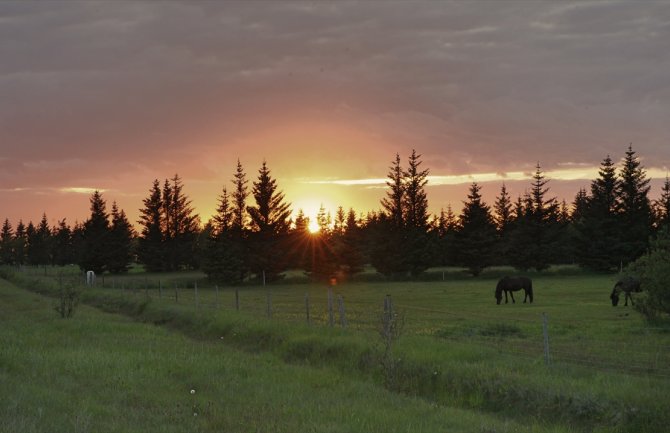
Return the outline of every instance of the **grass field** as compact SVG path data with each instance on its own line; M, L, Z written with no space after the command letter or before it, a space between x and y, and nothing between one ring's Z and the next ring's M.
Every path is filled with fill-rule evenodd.
M251 417L237 425L225 424L224 431L518 431L521 424L535 431L664 431L669 420L670 330L660 325L646 325L632 308L612 307L608 298L614 277L557 270L534 276L535 303L496 305L493 295L498 270L475 280L454 272L427 282L356 282L334 287L334 294L343 296L348 329L328 329L327 287L294 282L263 287L245 286L238 289L240 312L235 312L235 292L230 288L215 290L197 274L160 275L133 274L115 278L107 277L104 288L87 288L81 297L91 305L183 331L195 340L84 308L72 321L60 320L48 307L35 310L49 322L50 342L70 341L72 335L56 335L64 325L79 327L77 332L92 332L99 325L137 327L138 338L129 338L128 331L106 329L113 347L134 353L133 360L149 346L151 354L161 350L158 343L147 343L155 337L138 337L145 332L157 332L172 341L166 346L192 354L193 363L220 373L210 351L225 351L224 359L248 358L239 363L257 373L235 373L255 381L259 366L270 363L279 376L299 377L293 396L311 401L315 386L303 380L301 374L315 374L311 380L339 383L368 387L371 394L356 403L327 385L313 396L339 413L366 409L354 424L336 417L324 423L312 415L289 415L269 424ZM395 307L404 317L405 329L394 350L393 383L384 380L390 373L380 366L381 343L376 331L379 327L383 297L391 294ZM16 283L44 292L55 291L57 279L50 270L12 274ZM42 326L25 314L15 317L17 332L3 335L3 347L11 347L44 331L31 330L29 325ZM402 400L401 420L395 430L384 424L387 408L375 409L377 401L386 398ZM261 405L270 412L286 406L277 387ZM548 317L550 365L545 365L542 329L542 312ZM417 415L436 407L438 413L458 411L447 416L452 424ZM145 426L159 426L166 419L154 412ZM11 316L18 306L7 305L3 296L3 317ZM306 325L305 293L310 300L310 326ZM149 355L148 364L160 364L165 355ZM258 407L257 395L244 402L245 407ZM202 431L213 431L214 424L197 424ZM180 401L158 394L168 406ZM3 382L16 379L3 368ZM75 351L83 356L88 352L86 343ZM6 287L20 299L30 296ZM271 383L282 383L281 377L265 377ZM268 294L271 301L271 318L267 318ZM155 378L169 388L169 378ZM3 383L3 389L13 389L16 383ZM178 304L175 299L174 282L178 287ZM134 431L121 425L115 431ZM13 360L18 365L25 365L26 359ZM60 373L64 367L57 364L52 368ZM289 405L308 404L295 399ZM90 336L98 346L100 337ZM335 323L339 320L336 302ZM49 371L48 364L38 370ZM393 393L383 390L384 383ZM159 298L158 278L162 288ZM117 361L123 366L125 356Z

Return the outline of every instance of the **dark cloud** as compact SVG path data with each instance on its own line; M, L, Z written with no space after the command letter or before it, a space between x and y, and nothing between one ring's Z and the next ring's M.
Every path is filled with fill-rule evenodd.
M570 2L488 1L418 2L4 2L0 3L0 154L0 182L14 188L56 182L78 185L105 171L125 178L139 172L148 178L166 176L178 168L204 179L217 176L218 169L200 159L202 154L228 155L227 164L238 156L257 162L261 157L282 155L267 135L285 125L318 124L349 128L371 143L361 157L383 158L356 169L362 176L382 177L394 153L417 148L436 174L466 174L472 172L532 171L538 160L547 170L566 162L584 162L597 165L605 155L620 156L631 141L649 166L670 167L670 81L670 3L605 1ZM360 143L342 143L350 157L360 150ZM249 141L260 133L266 141L249 148Z

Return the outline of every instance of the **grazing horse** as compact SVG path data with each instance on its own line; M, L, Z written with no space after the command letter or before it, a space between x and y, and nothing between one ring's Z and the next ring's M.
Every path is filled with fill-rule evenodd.
M501 303L503 292L505 295L505 303L508 303L507 293L512 297L512 302L515 303L514 297L512 292L521 290L523 289L525 293L524 302L525 304L527 299L532 303L533 301L533 291L531 279L526 277L504 277L498 281L495 291L495 297L497 301L497 305Z
M613 306L617 306L619 301L619 296L622 291L625 295L625 302L624 306L628 306L628 300L631 299L631 306L633 303L633 299L631 295L632 292L641 292L640 282L637 278L629 276L625 276L617 281L610 296L611 301Z

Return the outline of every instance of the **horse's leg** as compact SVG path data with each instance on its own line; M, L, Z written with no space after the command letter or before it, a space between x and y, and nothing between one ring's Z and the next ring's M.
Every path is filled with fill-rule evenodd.
M527 290L524 289L524 299L523 303L526 303L528 297L528 293Z
M625 302L624 306L628 306L628 300L630 297L631 301L631 305L632 303L632 298L630 292L625 292Z
M509 303L508 302L508 295L507 290L503 290L503 291L505 295L505 304Z
M513 303L515 303L515 299L514 298L513 293L514 292L510 291L510 295Z

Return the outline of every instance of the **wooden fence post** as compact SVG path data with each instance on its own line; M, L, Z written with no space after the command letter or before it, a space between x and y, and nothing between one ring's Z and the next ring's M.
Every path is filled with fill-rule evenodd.
M347 326L347 321L346 319L344 301L342 295L338 295L338 303L340 319L340 323L342 328L346 328Z
M329 287L328 292L327 304L329 321L329 326L332 327L334 326L333 302L333 297L332 290Z
M199 309L199 305L198 288L197 282L198 281L194 282L194 286L195 300L196 309Z
M307 291L305 294L305 302L306 318L306 322L309 326L310 322L310 309L309 294Z
M546 313L542 313L543 320L543 324L544 354L545 364L547 365L551 364L550 363L549 344L548 325L548 321Z

